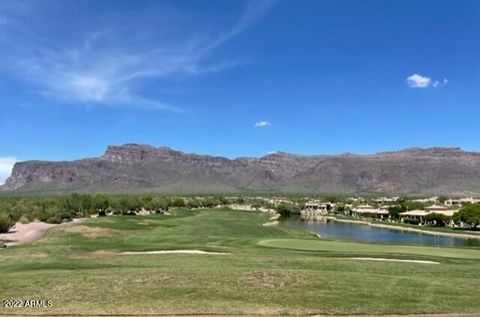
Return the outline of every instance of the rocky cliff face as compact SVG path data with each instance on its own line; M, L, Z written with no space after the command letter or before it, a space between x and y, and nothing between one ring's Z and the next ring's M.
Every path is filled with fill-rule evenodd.
M305 156L278 152L259 158L240 158L232 160L221 157L184 153L165 147L156 148L148 145L128 144L120 146L109 146L102 157L66 162L51 162L31 161L16 163L11 176L1 188L0 192L32 193L57 193L102 191L116 193L153 192L210 193L214 192L263 191L345 193L446 194L480 194L480 153L466 152L458 148L431 148L427 149L415 148L394 152L386 152L369 155L359 155L347 154L331 156L322 155L314 156Z

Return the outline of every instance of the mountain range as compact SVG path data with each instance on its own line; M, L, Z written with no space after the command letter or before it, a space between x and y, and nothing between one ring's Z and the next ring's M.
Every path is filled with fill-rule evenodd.
M350 154L328 155L301 155L277 152L259 158L245 157L230 159L223 157L185 153L166 147L157 148L149 145L127 144L119 146L109 146L104 154L100 157L61 162L39 161L28 161L16 163L10 176L0 188L0 192L19 194L33 193L54 194L81 192L137 193L145 192L158 193L218 193L251 192L316 193L428 195L435 194L458 195L475 195L480 193L480 153L465 151L459 148L411 148L403 150L365 155Z

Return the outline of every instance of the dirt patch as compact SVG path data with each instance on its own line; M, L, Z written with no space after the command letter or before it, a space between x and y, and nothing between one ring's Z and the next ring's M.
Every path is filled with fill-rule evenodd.
M4 234L0 234L0 240L5 241L8 246L18 245L32 242L42 237L50 228L62 226L61 227L69 228L76 224L84 220L82 219L75 219L72 221L67 223L57 224L51 224L43 222L37 221L30 222L25 224L18 222L9 232Z
M156 254L194 254L215 255L229 255L232 253L212 252L197 250L159 250L157 251L149 251L129 252L123 252L119 254L124 255L137 255Z
M71 233L79 233L85 236L86 237L94 239L97 238L101 238L113 236L115 232L115 230L109 229L107 228L91 227L83 225L79 225L75 226L70 226L63 228L63 231Z
M410 263L429 264L440 264L440 262L433 261L419 260L408 260L404 259L384 258L378 258L360 257L351 257L347 258L338 258L341 259L351 260L370 261L377 261L396 262Z

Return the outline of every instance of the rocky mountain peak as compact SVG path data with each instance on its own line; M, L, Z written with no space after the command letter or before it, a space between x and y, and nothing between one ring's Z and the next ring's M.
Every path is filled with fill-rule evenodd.
M425 148L417 147L413 147L402 150L398 151L384 152L378 153L375 155L396 155L401 156L422 157L447 157L464 156L473 153L464 151L461 147L435 147Z
M370 155L351 154L329 155L299 155L279 151L259 158L240 158L232 160L224 157L185 153L166 147L158 148L148 145L130 143L117 146L108 146L105 154L99 157L66 162L51 162L29 161L15 164L11 176L0 188L0 192L39 193L94 192L100 191L121 193L144 192L167 192L176 193L213 192L260 190L279 190L288 192L343 193L385 193L421 195L426 194L441 194L460 195L464 193L480 193L480 153L466 152L459 148L411 148L399 151L378 153Z
M154 156L157 149L152 146L139 144L130 143L118 146L109 145L105 153L100 159L118 163L130 164L145 161Z

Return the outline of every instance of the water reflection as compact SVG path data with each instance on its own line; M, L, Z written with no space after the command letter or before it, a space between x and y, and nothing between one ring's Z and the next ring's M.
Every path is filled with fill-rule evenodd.
M385 243L411 244L441 246L480 246L480 239L468 239L445 236L426 234L408 231L403 231L374 227L364 224L338 222L333 220L317 221L304 221L299 218L291 218L280 221L280 225L286 227L310 231L319 234L323 237L328 239L343 240L350 240L368 242Z

